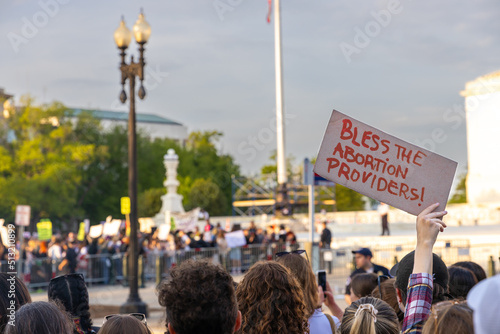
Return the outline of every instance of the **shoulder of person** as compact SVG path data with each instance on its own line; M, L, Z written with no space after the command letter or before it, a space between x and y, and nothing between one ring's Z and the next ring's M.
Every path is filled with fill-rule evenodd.
M386 267L375 264L374 265L374 272L378 274L379 275L390 275L390 273L388 269Z
M361 269L356 269L356 271L355 269L347 279L345 285L348 286L351 284L353 276L360 273L364 273L365 271Z
M367 272L363 269L358 268L356 269L351 273L350 277L351 279L354 275Z

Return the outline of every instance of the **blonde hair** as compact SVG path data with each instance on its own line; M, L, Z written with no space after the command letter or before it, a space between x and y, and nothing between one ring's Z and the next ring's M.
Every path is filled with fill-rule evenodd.
M299 282L303 290L304 296L304 301L306 305L308 319L314 312L319 306L318 290L318 286L316 281L316 277L309 262L302 256L298 254L288 254L277 258L276 261L288 268Z
M386 334L400 334L398 319L392 307L385 302L377 298L369 297L363 297L346 308L340 328L340 334L355 334L359 333L368 334L377 334L381 333Z

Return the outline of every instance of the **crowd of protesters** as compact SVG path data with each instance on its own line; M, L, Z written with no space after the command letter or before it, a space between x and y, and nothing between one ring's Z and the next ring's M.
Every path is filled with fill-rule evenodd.
M442 220L447 211L433 212L438 207L437 203L423 210L416 221L417 237L416 249L405 256L391 270L373 263L371 250L364 248L353 251L356 269L347 280L345 297L348 306L343 310L336 302L330 285L326 281L325 290L318 283L306 251L297 249L295 235L283 226L260 229L253 222L243 231L247 244L263 245L277 243L287 244L287 251L276 252L272 258L252 264L239 283L235 282L229 272L212 259L189 259L174 267L167 278L157 285L158 303L165 308L166 320L165 331L172 334L210 333L288 333L365 334L400 333L475 334L498 333L500 328L500 274L488 279L483 268L472 262L458 262L449 267L432 251L438 235L447 227ZM108 238L97 238L79 244L71 232L63 241L57 234L48 244L29 239L25 252L26 258L39 256L59 259L58 268L63 274L51 279L47 290L49 302L32 302L27 288L21 279L6 273L0 273L0 334L49 333L77 334L151 333L144 314L107 315L101 328L94 327L89 310L89 300L85 276L75 273L80 265L82 255L126 253L128 249L128 238L124 235ZM167 251L182 252L205 247L228 247L221 225L212 226L207 219L202 233L198 228L188 234L178 230L165 240L158 240L156 233L140 235L141 252ZM69 274L63 273L67 267Z
M171 231L163 241L159 239L159 229L153 228L151 233L138 233L138 239L140 264L141 286L144 286L144 281L152 277L145 277L145 272L154 273L159 269L165 276L174 265L197 255L199 250L210 248L217 248L217 256L205 251L204 257L213 256L215 261L223 265L235 274L240 274L246 271L255 261L266 259L267 253L259 257L249 254L251 247L275 245L283 245L292 250L298 247L297 239L293 231L283 225L271 225L266 228L258 228L252 220L244 230L236 223L230 231L243 230L246 243L250 247L242 251L239 247L229 248L225 236L228 231L222 228L220 223L213 225L207 218L202 227L194 226L193 230L187 232L180 230ZM21 271L25 274L25 280L30 282L33 287L44 287L52 277L68 273L83 273L90 282L107 284L119 282L126 284L126 258L128 251L130 239L123 227L118 235L93 238L87 235L83 240L78 240L75 232L63 234L56 231L50 240L42 241L37 239L36 233L30 237L26 237L24 243L18 243L18 248L23 248L23 267ZM6 271L6 249L0 242L0 271ZM161 262L156 261L161 256ZM160 263L162 268L156 268Z
M304 250L278 252L273 260L258 262L251 267L239 283L235 283L232 276L220 266L208 260L188 260L172 269L170 277L157 285L158 303L165 308L166 319L165 326L166 333L195 334L269 333L312 334L319 333L362 334L432 333L475 334L498 333L500 326L500 274L488 279L482 268L473 262L459 262L447 268L441 259L432 252L438 235L446 226L442 219L446 211L432 212L438 207L437 203L423 210L417 218L417 248L403 258L391 272L371 263L371 253L364 248L354 253L366 258L357 260L358 270L348 281L351 303L344 310L338 306L328 282L324 291L318 283ZM68 274L51 279L48 289L48 302L33 302L24 283L16 277L2 272L0 278L0 332L7 334L92 333L151 334L144 314L107 315L101 329L94 326L89 310L89 300L84 277L79 274Z

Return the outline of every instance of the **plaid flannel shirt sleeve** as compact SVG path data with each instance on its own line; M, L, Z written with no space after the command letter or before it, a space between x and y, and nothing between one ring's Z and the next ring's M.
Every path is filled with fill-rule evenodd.
M423 326L431 311L433 284L433 275L426 273L421 273L417 274L411 274L410 276L407 293L407 299L406 310L402 329L402 333L406 334L409 333L421 333Z

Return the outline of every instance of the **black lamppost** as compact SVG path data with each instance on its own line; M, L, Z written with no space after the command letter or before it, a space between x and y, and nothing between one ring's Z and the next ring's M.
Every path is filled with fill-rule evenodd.
M128 156L129 178L130 214L130 242L128 252L128 278L130 290L128 300L120 308L120 313L141 313L148 314L148 305L141 300L138 291L138 240L137 235L138 225L137 202L137 174L136 151L136 125L135 102L135 82L136 76L139 77L140 83L138 94L139 98L143 99L146 94L143 86L145 61L144 58L144 46L147 42L151 33L151 29L148 23L144 20L144 15L141 10L139 17L133 28L133 34L139 46L140 57L138 63L135 63L132 55L130 64L126 64L125 60L126 52L125 52L131 41L132 33L126 26L123 18L114 34L114 38L117 45L120 50L121 61L120 65L122 90L120 94L120 102L125 103L127 99L127 95L124 89L125 82L128 80L130 85L129 90L130 108L128 126Z

